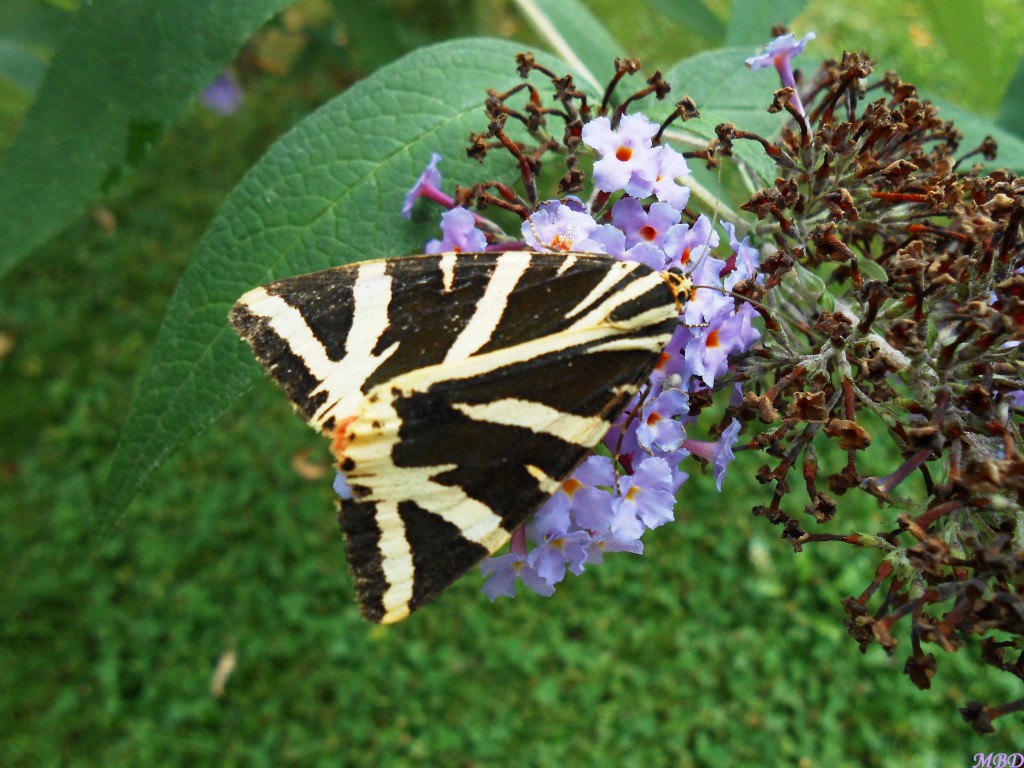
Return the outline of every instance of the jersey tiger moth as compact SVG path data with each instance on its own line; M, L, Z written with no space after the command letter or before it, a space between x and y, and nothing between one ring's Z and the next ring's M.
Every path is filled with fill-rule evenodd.
M230 322L309 424L329 438L339 467L352 489L352 498L340 502L339 516L363 614L371 621L389 623L403 619L503 545L599 442L648 377L679 323L679 302L689 297L687 278L607 255L511 251L441 254L368 261L274 282L243 295L231 311Z

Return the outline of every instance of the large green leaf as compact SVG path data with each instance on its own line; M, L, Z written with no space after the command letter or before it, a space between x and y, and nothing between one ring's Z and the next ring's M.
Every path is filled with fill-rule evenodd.
M997 121L999 126L1020 138L1024 139L1024 56L1019 61L1014 75L1005 92Z
M709 9L702 0L648 0L648 4L656 8L669 19L683 27L711 41L720 42L725 35L726 27L723 21Z
M921 0L922 21L937 39L936 43L947 51L955 52L956 64L962 68L973 87L980 91L993 90L996 86L991 59L996 52L990 41L992 37L986 18L986 3L975 0L969 11L964 5L946 0Z
M552 51L569 64L571 68L582 80L579 84L591 88L600 95L614 73L614 59L627 56L625 51L602 24L578 0L515 0L517 5L537 31L547 42Z
M478 39L445 43L417 51L376 72L324 106L279 140L233 191L203 237L173 297L113 460L106 507L112 515L125 507L148 476L180 445L212 422L261 375L246 346L235 335L227 321L228 310L244 291L271 280L359 260L420 252L427 237L438 234L435 211L412 224L399 216L404 197L435 150L445 154L440 167L446 178L464 181L492 177L508 171L512 161L499 152L482 169L464 153L468 133L487 126L483 105L487 88L505 89L517 82L514 56L523 46L502 41ZM564 71L566 64L546 58L547 65Z
M746 0L734 0L725 43L729 46L745 46L762 47L770 41L772 27L778 24L787 25L794 18L803 11L810 0L774 0L770 2L750 2ZM746 55L753 55L753 50Z
M1008 168L1019 174L1024 172L1024 139L1001 128L990 118L980 116L954 104L935 99L934 103L940 108L940 117L954 121L957 128L965 136L960 144L960 154L976 148L988 134L998 141L999 151L995 161L985 161L979 156L972 158L968 164L981 163L987 168Z
M0 276L6 272L36 246L68 224L134 164L138 162L201 89L213 80L228 64L243 42L275 12L290 4L291 0L271 0L167 2L163 0L96 0L83 5L61 41L32 108L0 167Z
M753 54L747 48L734 48L702 53L681 61L666 72L666 79L672 86L673 101L685 94L695 100L702 117L675 125L679 131L707 139L713 138L715 126L723 122L734 122L740 129L757 133L770 138L781 128L785 116L768 114L767 110L778 83L774 69L748 70L744 59ZM736 143L736 152L764 181L768 182L775 178L776 166L764 153L759 145L744 141Z

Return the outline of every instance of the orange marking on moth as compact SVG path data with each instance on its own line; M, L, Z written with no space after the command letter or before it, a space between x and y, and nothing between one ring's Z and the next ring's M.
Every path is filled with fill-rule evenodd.
M348 428L357 418L357 416L351 416L338 423L332 437L331 450L334 455L340 462L344 455L349 443L348 434Z

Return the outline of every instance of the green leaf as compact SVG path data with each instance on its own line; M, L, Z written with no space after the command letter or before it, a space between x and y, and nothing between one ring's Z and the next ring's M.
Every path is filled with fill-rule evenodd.
M1019 61L1014 75L1005 93L996 124L1000 127L1020 138L1024 139L1024 56Z
M434 151L445 153L440 167L450 191L456 181L500 175L512 166L500 153L489 159L483 170L463 152L468 134L487 125L483 106L487 88L506 89L518 81L513 58L523 46L498 40L475 39L446 43L416 51L371 75L321 108L280 139L234 189L203 237L171 301L149 365L141 381L112 463L105 508L113 516L125 507L148 476L182 444L217 418L262 375L245 345L239 341L226 320L229 309L243 292L270 280L361 260L421 252L426 239L437 234L437 212L422 203L412 224L399 215L405 197ZM546 65L563 69L567 65L547 58Z
M992 63L993 47L990 42L992 36L986 22L985 2L978 2L969 10L957 3L952 3L947 0L922 0L921 9L928 28L932 30L941 46L948 52L956 52L956 61L964 70L968 80L980 92L995 87Z
M553 52L566 62L583 81L579 84L589 86L598 94L603 94L604 90L614 73L614 60L627 55L621 46L601 23L578 0L515 0L516 4L538 33L547 41Z
M794 280L799 287L798 292L802 300L806 301L807 307L820 302L822 306L830 311L834 310L834 297L829 293L823 280L816 274L800 264L794 264L794 270L790 273L793 277L786 276L786 280Z
M231 3L213 0L169 4L163 0L97 0L83 5L64 35L34 104L0 167L0 209L5 219L0 225L0 275L4 274L35 247L66 225L139 159L203 88L227 66L242 43L275 12L289 4L291 0L252 0Z
M764 47L771 39L771 29L778 24L787 25L807 7L809 0L775 0L771 2L750 2L742 0L735 0L732 5L732 10L726 38L726 46L743 46ZM748 57L754 54L752 50L747 52Z
M14 40L0 38L0 76L5 78L20 90L26 93L33 94L37 91L46 71L46 62L33 51L26 46Z
M786 116L780 114L772 115L766 112L778 83L773 69L748 70L744 61L752 52L744 48L734 48L702 53L679 62L666 72L665 77L672 86L673 103L686 94L695 100L702 118L672 125L679 131L706 139L714 138L714 127L723 122L734 122L738 128L770 138L780 130ZM759 144L747 141L738 141L735 145L737 155L748 164L763 181L770 182L776 177L776 165L764 153Z
M886 284L889 279L888 274L882 266L868 255L860 258L857 261L858 268L864 277L870 280L874 280Z
M662 13L665 17L674 22L713 42L720 42L725 36L726 24L716 15L700 0L648 0L648 4Z
M1001 128L989 118L980 116L951 103L935 99L931 99L940 109L940 118L954 121L958 130L964 135L958 155L976 148L987 135L991 135L998 143L998 155L995 161L986 161L980 156L972 157L968 162L969 166L979 162L989 169L1008 168L1018 173L1024 172L1024 139L1014 135Z

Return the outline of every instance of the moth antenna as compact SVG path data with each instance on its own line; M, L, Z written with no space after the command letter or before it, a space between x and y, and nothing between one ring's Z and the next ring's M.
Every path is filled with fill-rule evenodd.
M766 312L772 311L767 306L760 302L742 294L726 289L720 286L714 286L691 284L693 289L703 288L716 291L748 303L749 304ZM695 326L699 328L704 326Z
M719 163L716 176L716 182L715 205L712 214L712 219L708 237L703 246L703 252L697 262L689 271L692 273L698 269L704 260L711 252L711 242L714 236L716 227L719 219L721 192L722 163ZM694 288L707 286L693 286Z

